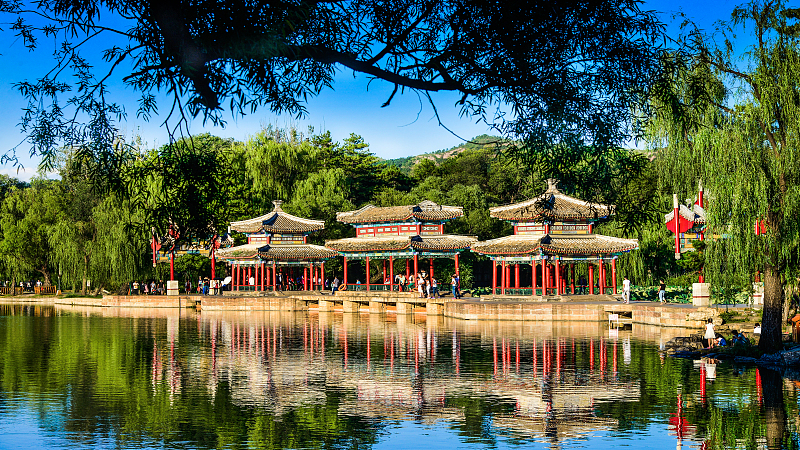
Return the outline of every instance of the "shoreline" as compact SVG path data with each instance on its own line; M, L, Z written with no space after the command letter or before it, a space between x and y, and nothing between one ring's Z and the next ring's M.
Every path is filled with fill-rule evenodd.
M191 295L165 296L129 296L107 295L101 298L81 297L37 297L15 296L3 297L0 301L19 303L46 304L97 307L144 308L192 308L201 311L307 311L382 314L423 314L470 321L494 320L500 321L547 322L560 321L587 322L609 322L612 326L633 323L666 327L703 328L707 319L718 319L721 306L696 307L690 304L661 304L657 302L636 301L626 304L610 296L582 296L551 298L504 297L495 299L482 297L456 299L448 298L418 299L413 293L349 291L339 293L335 296L317 291L291 291L276 294L268 292L263 295L231 295L215 296ZM734 306L727 305L727 309L750 309L748 305Z

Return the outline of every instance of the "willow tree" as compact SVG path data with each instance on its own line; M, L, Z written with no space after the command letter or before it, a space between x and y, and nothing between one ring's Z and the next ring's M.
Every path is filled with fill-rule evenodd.
M779 1L756 1L734 9L731 20L719 35L708 36L695 29L688 34L684 50L665 58L666 80L654 98L656 112L649 122L650 144L659 149L664 179L677 192L687 194L695 189L697 181L701 178L709 197L707 236L715 235L706 251L706 273L712 283L724 283L734 279L749 283L757 272L763 273L764 303L761 350L772 351L781 348L782 306L785 284L794 284L800 233L800 54L800 27L793 22L800 16L800 10L788 8ZM729 40L730 31L739 26L753 32L754 43L744 55L735 55L736 42ZM721 48L715 47L714 42L725 42Z

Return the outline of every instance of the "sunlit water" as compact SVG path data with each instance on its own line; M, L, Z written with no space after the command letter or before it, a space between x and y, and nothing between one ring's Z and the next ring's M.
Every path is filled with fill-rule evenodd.
M772 371L728 364L710 364L662 357L659 348L671 337L688 334L687 330L638 326L625 330L609 330L604 323L460 321L434 317L328 313L197 313L193 311L0 305L0 449L198 448L203 449L320 448L385 449L626 448L796 448L798 416L796 385Z

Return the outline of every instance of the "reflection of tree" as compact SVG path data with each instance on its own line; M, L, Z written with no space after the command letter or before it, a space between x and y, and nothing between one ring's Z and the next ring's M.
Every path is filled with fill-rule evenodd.
M763 389L764 415L766 429L767 449L779 449L783 448L783 441L785 433L786 423L786 414L784 405L782 377L777 371L762 368L757 370L759 370Z

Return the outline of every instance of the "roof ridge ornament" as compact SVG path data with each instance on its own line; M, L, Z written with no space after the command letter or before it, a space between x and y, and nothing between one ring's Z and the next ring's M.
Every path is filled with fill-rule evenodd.
M282 212L282 210L281 205L285 202L282 200L273 200L272 202L274 206L274 207L273 211L278 212Z
M562 193L558 190L557 186L559 181L557 179L553 178L548 178L546 181L547 185L547 189L544 193L558 194Z

